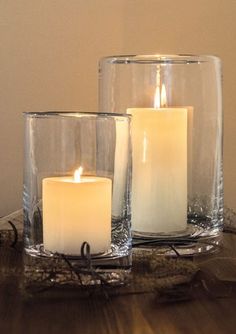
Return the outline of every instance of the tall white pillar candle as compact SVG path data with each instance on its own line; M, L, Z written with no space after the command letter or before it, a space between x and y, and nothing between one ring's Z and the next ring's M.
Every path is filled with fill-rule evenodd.
M167 233L184 230L187 223L187 108L131 108L126 111L132 115L131 129L132 133L133 161L132 186L132 223L134 231L149 233Z

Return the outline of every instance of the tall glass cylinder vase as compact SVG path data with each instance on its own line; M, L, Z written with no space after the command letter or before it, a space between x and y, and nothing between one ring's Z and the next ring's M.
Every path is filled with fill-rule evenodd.
M92 285L106 282L110 284L123 283L127 277L131 266L130 197L131 158L130 129L130 117L126 115L68 112L25 113L25 157L23 202L24 206L25 277L26 286L53 282L59 284Z
M222 161L222 103L221 80L221 64L219 58L212 56L174 55L138 55L108 57L101 59L99 66L99 106L100 110L118 113L126 113L132 115L131 127L132 133L133 163L132 192L132 225L134 237L152 238L163 237L179 237L186 236L194 238L198 235L202 237L217 237L222 229L223 219L223 184Z

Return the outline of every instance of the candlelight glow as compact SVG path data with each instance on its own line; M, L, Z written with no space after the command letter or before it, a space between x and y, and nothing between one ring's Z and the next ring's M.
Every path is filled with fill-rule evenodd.
M75 170L74 175L74 181L76 182L80 182L82 173L83 172L83 168L80 166L79 168Z
M161 101L160 90L160 86L157 86L156 89L154 99L154 108L158 109L159 108L161 107L160 103Z
M161 107L166 107L167 105L167 98L166 89L164 84L162 84L161 95Z
M156 88L154 100L154 108L159 108L168 106L167 105L167 98L166 89L164 84L162 84L161 89L161 93L160 90L160 86L157 86Z

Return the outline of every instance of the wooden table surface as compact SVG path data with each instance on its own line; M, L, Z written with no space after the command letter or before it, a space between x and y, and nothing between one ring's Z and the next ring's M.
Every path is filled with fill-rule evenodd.
M19 289L21 264L21 254L10 248L0 247L0 334L20 333L25 334L30 333L35 334L39 333L48 334L75 333L88 334L133 334L149 334L158 333L162 334L183 333L193 334L198 333L215 334L219 333L236 334L236 235L224 233L223 238L223 249L217 254L198 257L193 260L197 264L206 268L209 260L209 267L224 281L224 285L213 285L213 290L198 288L194 290L190 299L185 301L161 302L157 297L155 292L140 294L120 295L107 299L100 296L92 296L88 298L75 296L56 298L46 298L36 297L24 299Z

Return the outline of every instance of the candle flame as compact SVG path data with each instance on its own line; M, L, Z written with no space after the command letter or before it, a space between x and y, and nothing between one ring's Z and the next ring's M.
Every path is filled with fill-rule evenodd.
M167 105L167 98L166 89L164 84L162 84L161 95L161 107L166 107Z
M160 94L160 88L159 84L156 88L154 99L154 108L160 108L161 105L160 104L161 99Z
M167 105L167 98L166 89L164 84L162 84L161 88L161 92L160 93L160 88L159 84L156 88L154 100L154 108L159 108L168 106Z
M80 182L81 178L81 175L83 171L83 168L80 166L79 168L75 170L74 175L74 181L76 182Z

